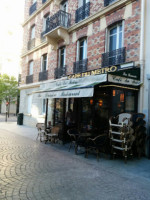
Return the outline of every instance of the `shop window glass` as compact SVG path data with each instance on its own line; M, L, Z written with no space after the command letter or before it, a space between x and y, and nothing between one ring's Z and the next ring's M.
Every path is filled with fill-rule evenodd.
M117 115L124 112L130 112L128 113L136 112L136 95L134 91L121 90L113 89L112 94L112 112L113 116Z
M134 92L130 91L127 91L126 94L125 109L126 112L135 112L135 97Z
M42 106L42 114L45 114L46 112L46 99L43 99Z
M55 115L55 124L60 123L64 122L63 121L63 99L56 99Z
M83 98L82 101L82 119L83 129L86 131L90 131L92 128L92 113L93 99L89 98Z
M107 129L108 127L109 110L109 102L110 96L105 92L101 92L103 93L99 93L99 95L95 98L94 111L95 109L94 114L94 126L98 131L102 131Z
M114 89L113 91L112 100L112 112L114 116L115 116L123 112L124 112L124 92L121 90Z

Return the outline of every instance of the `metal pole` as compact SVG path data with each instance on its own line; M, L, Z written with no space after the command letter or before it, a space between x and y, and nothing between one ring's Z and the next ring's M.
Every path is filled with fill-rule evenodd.
M148 82L148 157L150 160L150 75L147 76Z
M46 107L45 120L45 130L47 127L47 121L48 115L47 117L48 113L48 99L46 99Z
M6 110L6 115L5 122L7 122L7 112Z

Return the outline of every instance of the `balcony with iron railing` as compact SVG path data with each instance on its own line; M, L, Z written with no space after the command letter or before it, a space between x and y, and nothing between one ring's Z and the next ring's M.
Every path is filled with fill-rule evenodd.
M30 50L35 47L35 38L32 39L28 41L27 49Z
M107 53L102 54L102 67L105 67L115 65L119 65L123 63L125 63L126 55L126 48L124 47L122 48L121 48L114 50L110 52L105 52Z
M45 71L39 72L39 81L43 81L48 79L48 71L46 69Z
M104 0L104 7L105 7L118 0Z
M33 82L33 74L31 75L26 76L26 84L34 83Z
M75 17L75 22L77 23L82 20L86 18L90 15L90 2L89 2L85 4L81 7L76 10Z
M64 66L56 68L54 74L55 79L56 79L66 76L66 71L67 67L65 64Z
M71 14L68 13L61 10L58 11L58 12L46 20L46 25L45 36L47 37L47 41L52 45L55 47L56 47L58 40L63 39L65 45L69 44L69 37L68 30L66 30L70 27L71 23Z
M88 71L87 70L88 63L88 59L84 59L84 60L77 61L73 63L73 73L80 73Z
M34 5L33 3L29 9L29 15L31 15L36 11L37 7L37 2L34 3Z

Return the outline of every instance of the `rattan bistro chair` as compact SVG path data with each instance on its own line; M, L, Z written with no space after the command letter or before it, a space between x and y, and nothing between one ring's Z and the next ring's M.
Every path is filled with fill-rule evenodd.
M61 128L57 126L53 126L50 131L51 132L47 132L46 130L45 134L46 140L45 138L45 143L46 145L47 141L49 141L53 143L56 143L58 140L58 136L60 129Z
M38 134L36 139L37 141L39 137L40 138L40 142L41 142L45 140L45 127L44 123L37 123L36 125L38 132Z
M74 129L69 129L67 132L68 136L69 134L70 140L70 145L68 151L70 151L70 150L72 147L72 145L75 149L76 147L77 138L79 134L80 133L76 130L78 129L76 129L72 128Z
M97 156L97 159L99 162L100 152L104 152L103 153L105 152L105 147L107 140L107 136L106 134L102 134L100 135L99 135L94 138L88 138L86 142L86 148L85 157L87 158L90 151L95 151Z

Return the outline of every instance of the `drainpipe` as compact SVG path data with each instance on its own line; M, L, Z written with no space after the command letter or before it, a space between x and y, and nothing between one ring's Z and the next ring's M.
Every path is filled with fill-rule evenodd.
M143 83L143 85L141 85L140 90L140 103L139 107L140 105L139 109L141 113L143 110L143 105L144 89L144 36L145 20L145 0L141 0L141 29L140 36L141 34L140 41L140 65L141 71L140 69L141 73L140 75L141 79L141 83Z
M149 134L147 134L148 138L148 157L150 160L150 104L149 106L150 100L150 74L147 75L148 83L148 127L147 125L148 129L147 133Z

